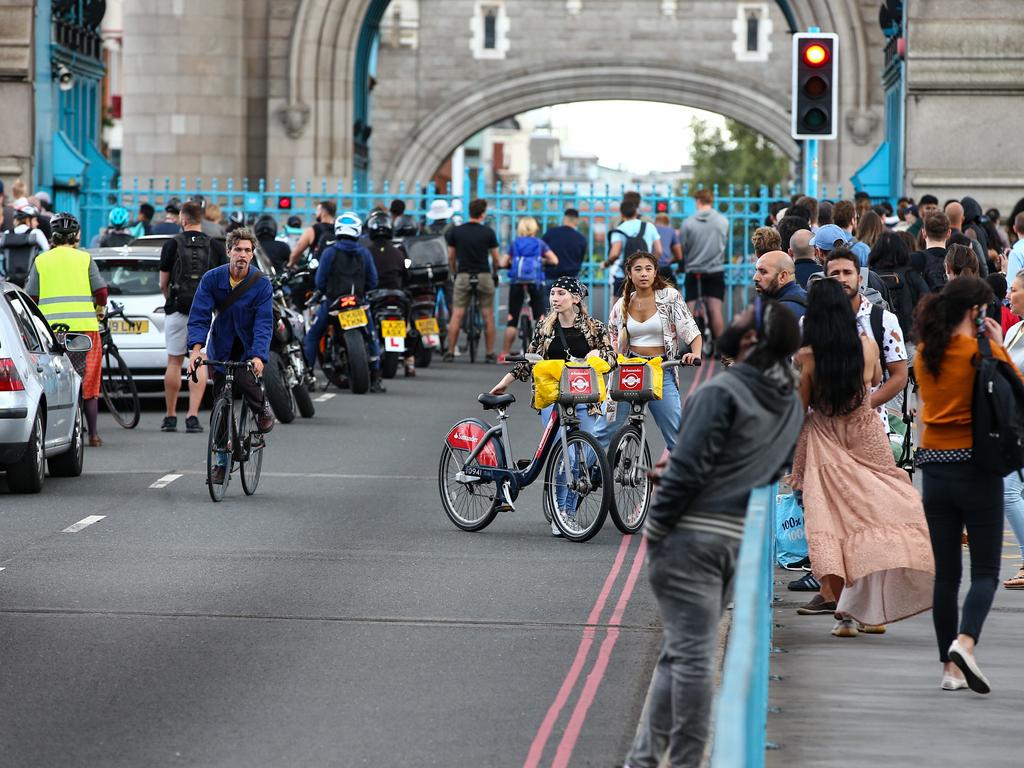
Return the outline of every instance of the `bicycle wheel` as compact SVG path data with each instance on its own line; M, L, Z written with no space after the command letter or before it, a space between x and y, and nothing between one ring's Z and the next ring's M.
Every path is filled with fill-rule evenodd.
M248 406L243 406L239 427L239 434L244 436L243 440L247 443L243 447L248 455L247 459L239 462L240 475L242 487L245 495L250 496L255 493L260 480L263 457L264 439L262 433L250 431L248 422L256 420L249 413Z
M475 363L477 356L477 349L479 341L479 328L477 322L479 312L476 297L475 295L471 295L466 315L466 333L469 357L471 363Z
M628 424L616 433L609 446L608 457L613 479L613 500L609 511L613 522L618 530L624 534L634 534L641 529L648 513L653 487L646 471L652 466L649 448L646 442L641 443L641 430L636 425Z
M445 442L439 462L438 479L440 495L445 513L456 526L463 530L473 532L482 530L494 520L497 514L496 488L493 482L487 481L468 483L461 482L456 478L470 452L453 448Z
M211 418L208 442L207 469L207 485L212 500L217 503L223 499L230 481L233 461L233 428L230 417L230 407L227 400L218 398L214 405ZM213 483L214 468L219 464L224 468L223 483Z
M603 525L611 504L612 492L611 472L604 450L591 434L574 429L566 436L567 460L560 438L556 443L545 469L544 493L551 496L551 506L554 522L565 538L577 542L584 542L596 535Z
M104 362L101 380L101 393L108 410L121 427L132 430L140 421L141 409L137 388L130 370L116 348L109 347L104 350Z
M519 321L519 335L522 346L521 354L525 354L532 339L533 331L532 323L530 317L521 314Z

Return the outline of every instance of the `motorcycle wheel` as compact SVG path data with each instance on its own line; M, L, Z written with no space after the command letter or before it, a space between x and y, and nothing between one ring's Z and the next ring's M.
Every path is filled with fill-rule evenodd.
M387 352L383 354L381 362L382 368L382 376L386 379L391 379L395 377L400 361L400 357L398 353L394 352Z
M278 421L282 423L289 423L295 420L295 405L292 393L286 385L285 363L277 352L271 350L269 362L264 371L264 382L267 398Z
M348 375L351 391L355 394L363 394L368 392L370 384L369 361L364 338L362 331L355 329L344 331L344 340L348 365Z
M427 368L431 364L433 349L421 343L415 355L415 362L417 367L422 368Z
M304 418L312 418L315 414L315 407L309 389L303 381L293 387L292 392L297 409L300 415Z

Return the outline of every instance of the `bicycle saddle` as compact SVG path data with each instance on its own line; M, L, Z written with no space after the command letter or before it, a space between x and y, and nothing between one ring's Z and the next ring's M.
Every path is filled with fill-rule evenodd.
M483 406L483 410L490 410L506 406L515 402L515 396L511 394L494 395L485 393L478 396L478 400Z

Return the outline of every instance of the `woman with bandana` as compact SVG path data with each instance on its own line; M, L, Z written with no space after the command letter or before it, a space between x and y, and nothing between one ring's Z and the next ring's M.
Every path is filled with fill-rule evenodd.
M562 275L554 283L549 294L551 310L543 322L538 324L526 352L538 354L544 358L561 360L584 359L594 352L614 367L616 356L606 326L587 313L582 303L587 294L587 289L577 278ZM603 419L602 404L591 404L577 407L577 415L580 419L580 429L592 434ZM525 361L514 365L510 373L506 374L492 390L490 394L503 394L515 379L525 382L532 380L531 365ZM542 424L546 424L553 406L548 406L541 413ZM552 535L560 535L556 526L552 521Z

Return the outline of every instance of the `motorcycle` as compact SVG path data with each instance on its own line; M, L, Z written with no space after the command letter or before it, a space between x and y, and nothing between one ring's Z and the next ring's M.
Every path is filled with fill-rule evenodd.
M368 305L361 304L357 295L342 295L332 302L327 311L331 318L320 344L319 353L321 365L329 381L339 388L350 388L354 394L368 393L370 386L370 356L368 344L372 330L369 325ZM322 297L317 291L310 301L310 306L316 306Z
M368 292L366 298L370 305L372 314L377 326L378 336L382 342L382 351L381 366L383 378L394 378L400 363L406 354L409 325L408 321L410 301L404 290L381 289Z
M411 319L417 336L414 350L416 366L423 368L429 367L434 350L444 353L449 308L441 295L449 277L446 242L440 236L406 237L401 244L407 256L408 285L407 290L411 299Z
M271 342L269 362L264 371L264 381L267 397L278 420L284 424L294 421L296 409L303 418L311 418L316 411L309 391L315 384L315 379L305 360L301 343L308 327L304 316L289 306L285 294L285 287L306 277L307 273L301 272L295 274L283 273L272 278L274 327Z

